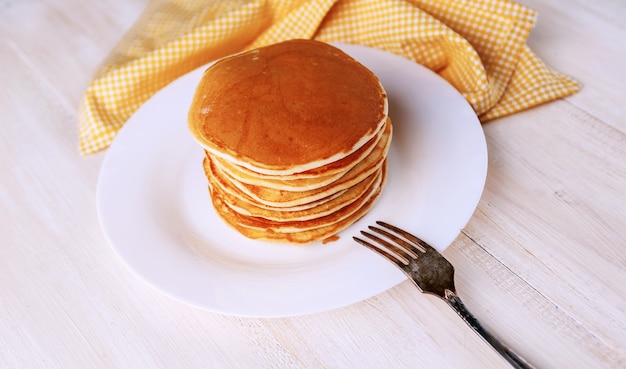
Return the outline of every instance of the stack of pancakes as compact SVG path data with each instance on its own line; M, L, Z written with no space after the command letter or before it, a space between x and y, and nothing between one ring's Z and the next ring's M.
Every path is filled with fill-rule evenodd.
M249 238L297 243L306 243L330 238L360 218L371 208L381 192L386 176L386 159L392 134L385 91L373 73L339 49L321 42L309 40L291 40L220 59L206 70L197 88L189 113L189 127L194 137L205 149L204 167L213 204L217 212L227 223Z

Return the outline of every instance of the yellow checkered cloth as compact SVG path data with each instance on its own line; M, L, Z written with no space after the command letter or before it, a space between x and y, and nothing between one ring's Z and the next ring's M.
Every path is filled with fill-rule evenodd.
M79 108L79 135L81 153L88 154L106 148L131 115L157 91L178 77L215 59L236 52L295 38L313 38L323 41L361 44L395 53L430 68L452 84L469 102L483 122L574 93L580 88L576 81L548 67L524 44L536 19L536 12L512 1L504 0L206 0L153 0L139 19L104 62L85 92Z

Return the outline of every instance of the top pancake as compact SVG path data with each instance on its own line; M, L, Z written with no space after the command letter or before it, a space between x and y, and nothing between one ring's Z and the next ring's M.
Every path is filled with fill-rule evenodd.
M369 70L339 49L325 43L311 40L291 40L220 59L206 70L197 88L188 117L190 131L205 149L215 155L259 173L285 175L301 172L322 166L347 156L368 142L382 128L387 116L387 97L376 76Z

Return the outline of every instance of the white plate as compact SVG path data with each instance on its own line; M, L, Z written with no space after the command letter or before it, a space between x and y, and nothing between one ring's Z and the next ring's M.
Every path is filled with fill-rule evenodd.
M187 130L186 118L192 95L204 68L194 71L171 83L143 105L126 124L110 148L102 165L97 192L97 204L102 227L111 245L130 269L155 288L186 303L220 313L263 317L296 315L325 311L357 302L380 293L405 280L404 275L384 259L352 242L352 236L376 220L384 220L413 232L440 250L445 249L458 235L473 213L483 190L487 168L487 150L482 128L474 112L462 96L439 76L425 68L396 55L362 46L338 45L378 75L388 93L394 134L389 156L388 181L380 199L368 215L340 234L340 240L324 245L320 243L304 246L267 243L247 239L226 225L213 211L201 163L203 152Z

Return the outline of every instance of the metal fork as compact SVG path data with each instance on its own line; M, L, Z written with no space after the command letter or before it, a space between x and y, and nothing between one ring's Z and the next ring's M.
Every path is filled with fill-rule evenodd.
M514 368L533 368L531 365L487 331L465 306L456 292L454 282L454 268L450 262L435 249L417 237L403 230L384 222L376 221L380 227L368 226L373 233L361 231L362 235L375 242L372 243L354 236L355 241L382 255L402 270L423 293L431 293L445 300L469 326L487 342Z

